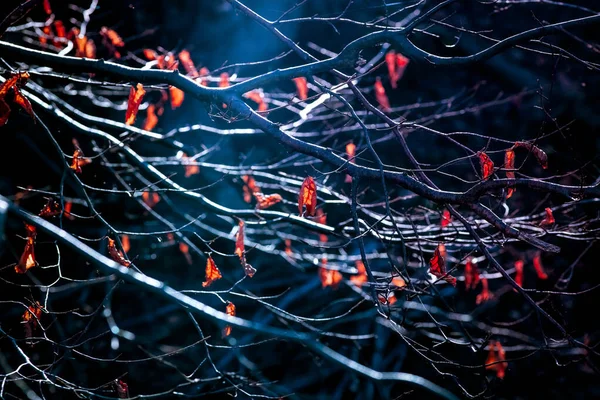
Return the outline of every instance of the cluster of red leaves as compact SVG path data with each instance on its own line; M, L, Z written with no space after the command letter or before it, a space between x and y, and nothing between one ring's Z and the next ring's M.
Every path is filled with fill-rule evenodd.
M482 179L487 179L493 174L494 168L494 164L490 157L484 152L481 151L477 153L481 166L481 171Z
M93 161L89 158L86 158L83 153L81 149L77 140L73 137L72 142L74 148L74 152L72 158L72 162L70 168L76 172L74 173L81 174L82 172L81 166L82 167L91 163Z
M393 89L397 89L397 83L402 77L407 66L410 60L398 52L397 54L393 49L387 53L385 57L385 61L387 66L390 83Z
M104 46L109 52L113 56L118 59L121 58L121 54L117 49L125 46L124 42L117 32L105 26L100 29L100 34L102 38L102 42Z
M235 249L234 253L239 257L242 267L243 265L245 275L250 278L252 278L257 270L247 263L246 258L245 245L245 241L244 228L245 224L242 220L238 220L238 230L236 234L236 242Z
M308 87L306 78L302 77L295 77L297 78L293 78L293 80L296 86L297 91L297 95L300 100L306 100L308 97Z
M31 339L34 335L34 333L40 322L42 314L42 306L37 300L33 305L29 306L22 316L22 322L24 326L25 335L27 339Z
M135 121L139 108L142 102L144 96L146 92L142 84L138 83L135 88L132 86L129 94L125 119L126 125L132 125Z
M447 274L446 269L446 251L444 243L439 243L434 252L433 256L430 260L430 267L429 272L438 278L446 281L456 287L456 278L452 276Z
M130 267L131 263L131 262L127 260L122 252L116 248L116 245L114 240L110 238L108 238L108 244L107 246L109 255L113 261L114 261L126 267Z
M385 91L385 89L381 81L380 77L377 77L374 86L375 96L378 103L384 112L389 112L390 110L390 103Z
M255 102L258 106L258 111L261 112L265 112L268 110L268 106L266 102L264 100L264 93L261 91L257 90L253 90L244 94L244 98L245 97Z
M236 316L236 307L233 302L228 301L226 307L226 314L230 316ZM225 326L222 333L223 337L229 336L230 335L232 330L231 326L227 325L228 326Z
M184 165L185 171L185 177L187 178L200 172L200 169L198 165L196 165L192 164L189 157L184 153L181 154L182 164Z
M25 86L30 76L28 72L20 72L16 73L12 73L0 87L0 128L7 123L11 110L6 98L9 93L12 93L12 102L24 109L35 121L35 116L30 102L21 92L21 88Z
M504 378L505 374L508 364L505 360L506 360L505 352L500 342L498 341L491 341L489 347L489 352L485 364L487 370L491 370L496 372L496 376L500 379Z
M317 192L316 185L312 177L308 176L303 182L300 189L298 201L298 208L301 217L305 214L310 216L314 216L316 211L317 196ZM306 212L304 212L304 207L306 207Z
M16 273L21 274L26 273L29 269L38 265L35 256L35 252L34 250L37 233L35 226L27 224L25 224L27 235L26 244L23 252L15 268Z
M337 270L327 268L327 257L322 257L321 264L318 271L320 280L323 288L330 286L335 289L336 289L343 278L342 274Z
M209 254L207 261L205 269L206 280L202 284L203 287L207 287L211 285L215 281L221 279L222 277L220 270L217 268L216 264Z

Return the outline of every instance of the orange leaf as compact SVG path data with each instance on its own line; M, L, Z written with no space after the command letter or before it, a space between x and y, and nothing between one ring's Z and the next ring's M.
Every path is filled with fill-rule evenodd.
M465 281L465 290L475 289L478 284L480 280L480 276L479 271L476 264L470 256L466 262L464 275Z
M126 124L131 125L135 122L136 116L144 96L146 92L142 84L138 83L135 88L131 86L130 90L126 114Z
M481 166L481 172L483 179L487 179L488 178L492 175L494 168L494 163L486 153L481 151L477 153L477 154L479 158Z
M185 257L188 264L191 265L193 264L193 261L189 252L189 247L186 243L182 242L180 242L179 245L179 249L183 254Z
M87 39L87 40L85 44L84 56L87 58L91 59L95 59L96 57L96 47L94 41L91 39Z
M244 175L243 174L242 179L245 184L243 187L243 191L244 201L248 203L250 203L252 199L252 195L256 193L260 193L260 189L257 185L253 177L249 175Z
M144 202L148 207L153 208L160 200L160 196L155 192L149 193L151 192L143 192L142 194L142 198Z
M378 76L374 85L375 95L376 99L383 111L388 112L390 111L390 104L384 88L380 78Z
M236 316L236 307L233 303L228 301L226 307L226 314L230 316ZM227 325L223 330L222 334L225 337L230 335L232 330L231 326Z
M40 303L37 301L32 305L28 307L28 308L22 316L22 321L24 324L25 336L29 339L33 337L35 330L39 324L42 314L42 308Z
M506 361L505 352L500 342L498 341L492 341L490 343L488 356L485 362L486 366L486 369L495 371L496 375L499 379L503 379L508 365Z
M186 72L189 75L193 78L198 76L198 73L194 64L191 58L190 52L184 49L178 55L178 57Z
M386 294L380 293L378 295L378 301L382 304L390 306L394 304L397 300L396 295L392 292Z
M230 85L229 78L229 74L225 72L224 72L220 74L220 76L219 87L223 88L231 86Z
M546 209L545 207L545 212L546 214L544 219L540 222L539 226L546 226L555 224L555 218L554 220L552 209L547 207Z
M171 108L174 110L182 105L182 104L184 100L185 94L183 91L176 87L172 86L169 87L170 98Z
M143 129L147 131L151 131L155 128L158 123L159 120L156 114L156 107L154 104L150 104L147 109L147 113L146 118L144 122Z
M256 192L258 193L254 193L254 197L256 198L257 202L256 208L259 209L266 209L282 201L283 200L281 196L282 195L276 194L264 195L261 193Z
M158 58L158 54L154 50L150 49L144 49L143 52L144 57L148 60L150 61L155 60Z
M35 257L34 248L35 240L35 236L29 236L23 252L18 263L15 267L15 271L20 274L26 273L29 269L38 265Z
M157 57L157 65L159 69L174 70L176 70L178 66L179 62L176 60L174 55L170 52L166 53L168 54L162 55Z
M367 274L366 269L363 262L360 260L355 261L355 263L358 272L358 274L350 277L350 281L355 285L359 287L361 287L364 283L368 282L368 278Z
M298 201L298 207L300 216L303 216L304 206L306 206L306 213L310 216L314 216L316 210L317 194L316 185L312 177L308 176L303 182L301 186Z
M99 33L102 36L107 40L109 41L112 46L117 47L124 47L124 43L121 37L112 29L108 28L104 26L105 27L102 27Z
M541 260L541 252L537 252L533 260L534 269L535 269L537 275L539 280L544 280L548 279L548 276L544 270Z
M430 267L429 272L438 278L442 279L456 287L456 278L452 276L447 274L446 269L446 254L445 245L441 242L436 248L433 256L430 260Z
M291 240L289 239L285 239L285 253L289 256L291 256L293 252L291 246Z
M343 277L339 271L335 270L331 270L326 268L327 260L324 256L321 261L322 264L319 268L319 277L321 281L323 289L328 286L331 286L335 289L342 280Z
M185 170L185 176L186 178L199 173L200 171L199 166L193 164L193 161L190 161L190 159L184 152L181 157Z
M0 99L2 99L8 94L9 90L15 87L19 88L25 86L31 75L27 72L21 72L17 73L11 73L11 75L4 83L0 85Z
M72 202L68 201L70 202L66 202L64 206L64 211L63 215L72 220L74 219L74 217L71 213L72 206Z
M451 221L451 216L449 210L445 209L444 210L442 214L441 225L442 229L443 228L449 225Z
M515 179L514 165L515 159L515 154L513 150L508 150L505 154L504 168L506 169L506 177L509 179ZM507 192L506 199L510 198L514 193L516 189L513 187L508 187Z
M297 90L297 95L300 100L306 100L308 97L308 87L306 78L302 77L297 77L292 79L295 83Z
M397 287L395 288L402 288L406 287L406 284L405 280L401 277L394 277L392 280L391 284Z
M547 155L543 150L536 146L530 143L526 142L516 142L513 148L524 148L531 152L537 160L540 165L541 165L543 169L548 169L548 159Z
M235 252L234 252L241 260L243 259L245 254L244 233L244 223L241 219L238 222L238 231L236 235L236 239Z
M112 238L108 238L108 252L110 256L113 260L114 261L128 268L131 264L131 262L126 259L121 251L116 248L115 242Z
M222 278L222 276L214 261L210 255L207 260L205 271L206 279L202 284L203 287L209 287L213 282Z
M127 234L123 234L122 236L121 234L121 242L123 250L125 253L129 252L130 248L130 240L128 235Z
M346 145L346 154L349 161L353 163L354 161L355 156L356 152L356 145L351 142Z
M209 84L207 77L210 73L210 72L207 67L202 67L199 72L199 84L203 86L208 86L208 82Z
M264 96L262 92L257 90L253 90L244 94L245 97L253 101L254 102L258 105L258 110L261 111L267 111L268 107L264 100Z

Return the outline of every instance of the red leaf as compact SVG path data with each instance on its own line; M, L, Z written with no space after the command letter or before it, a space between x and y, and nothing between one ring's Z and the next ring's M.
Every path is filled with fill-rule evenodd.
M116 390L118 395L118 398L123 399L127 399L131 396L129 396L129 392L128 385L124 382L119 379L115 381Z
M121 37L112 29L108 28L104 26L105 27L102 27L100 31L100 35L104 37L112 46L117 47L124 47L124 43Z
M238 222L238 231L236 234L236 240L235 253L240 259L242 261L245 255L244 233L244 223L241 219Z
M548 158L546 153L541 149L533 144L526 142L516 142L513 148L524 148L531 152L537 160L540 165L541 165L543 169L548 169Z
M470 256L466 262L464 275L465 279L465 290L475 289L480 281L480 276L479 271L476 264Z
M158 54L154 50L150 49L144 49L143 52L144 57L148 60L151 61L155 60L158 58Z
M293 253L291 246L291 240L289 239L285 239L285 251L286 255L291 256Z
M61 209L60 204L53 199L48 199L47 202L42 209L39 214L39 216L44 218L48 217L52 217L60 214L61 213Z
M514 264L515 269L516 273L514 281L521 287L523 286L523 281L524 275L523 270L524 272L524 261L522 260L516 260Z
M489 178L492 174L494 169L494 164L493 162L488 155L484 152L478 152L477 154L479 158L481 166L481 172L483 179L485 179Z
M306 100L308 97L308 87L306 78L302 77L295 77L297 78L293 78L293 80L296 86L297 91L297 95L300 100Z
M374 85L375 95L377 101L381 107L383 111L388 112L390 111L390 105L389 100L385 92L385 90L382 83L381 84L381 80L378 76Z
M540 222L539 226L546 226L555 224L555 218L554 220L552 209L547 207L546 209L545 207L545 212L546 214L544 219Z
M481 279L482 287L482 291L476 297L476 304L478 305L482 303L483 302L487 301L493 297L493 296L490 292L488 286L488 281L485 277Z
M346 152L347 158L352 164L354 161L354 160L356 152L356 145L351 142L346 145Z
M8 94L9 90L16 86L21 87L25 86L31 75L27 72L14 72L16 73L11 73L11 75L4 83L0 85L0 99L2 99Z
M236 316L236 307L233 303L228 301L226 307L226 314L230 316ZM227 325L223 330L222 335L223 333L223 337L229 336L230 335L232 330L231 326Z
M73 154L72 161L70 168L74 170L77 173L81 175L82 171L81 167L89 164L92 162L91 159L85 157L76 139L72 139L72 142L75 149Z
M169 89L170 97L171 109L174 110L182 105L183 101L184 101L185 93L181 90L178 88L174 86L170 86Z
M505 352L500 342L498 341L491 341L490 343L488 356L485 362L486 366L486 369L495 371L496 375L499 379L503 379L508 365L506 361Z
M505 154L504 168L506 169L506 177L509 179L515 179L514 165L515 159L515 154L513 150L508 150ZM508 187L507 192L506 199L510 198L514 193L516 189L513 187Z
M35 123L35 116L30 102L27 98L23 96L19 89L16 86L13 88L14 92L14 102L20 106L31 116Z
M317 194L316 185L312 177L308 176L303 182L300 190L298 202L298 207L300 216L304 216L303 215L304 206L306 206L306 213L310 216L314 216L316 210Z
M143 192L142 194L142 198L144 202L148 207L153 208L160 200L160 196L155 192Z
M430 267L429 272L438 278L446 281L456 287L456 278L452 276L447 274L446 269L446 251L444 243L440 243L436 248L433 256L430 260Z
M387 66L390 83L392 88L395 89L397 88L397 82L398 80L396 70L396 54L394 50L392 50L385 54L385 61Z
M15 267L15 271L20 274L23 274L27 272L27 270L38 265L35 256L34 248L37 232L35 226L27 224L25 226L27 233L27 241L23 252L20 258L18 263Z
M538 279L545 280L549 277L548 276L545 272L541 261L541 254L539 251L535 256L533 260L533 262L534 268L538 277Z
M209 287L213 282L222 278L222 276L214 261L210 255L207 260L205 271L206 279L202 284L203 287Z
M130 240L128 235L127 234L123 234L122 236L121 234L121 243L123 250L125 253L129 252L130 248Z
M449 225L451 221L451 216L449 210L445 209L444 210L442 214L441 225L442 229L443 228Z
M43 3L44 10L48 16L52 14L52 9L49 0L44 0Z
M274 194L264 195L261 193L254 193L254 197L256 198L257 202L256 208L259 209L266 209L282 201L282 197L278 194Z
M125 258L122 252L116 248L115 242L112 238L108 238L108 252L110 256L113 260L114 261L128 268L131 264L131 262L126 259Z
M146 92L142 84L138 83L135 88L131 86L130 90L126 114L126 125L132 125L135 121L136 117L144 96Z
M256 193L260 193L261 191L259 187L257 185L253 177L249 175L243 175L242 178L243 182L245 183L243 187L244 199L245 202L250 203L252 200L252 195Z
M255 102L258 106L258 111L264 112L263 111L268 111L268 106L265 102L264 100L264 96L262 92L257 90L253 90L244 94L244 98L245 97Z

